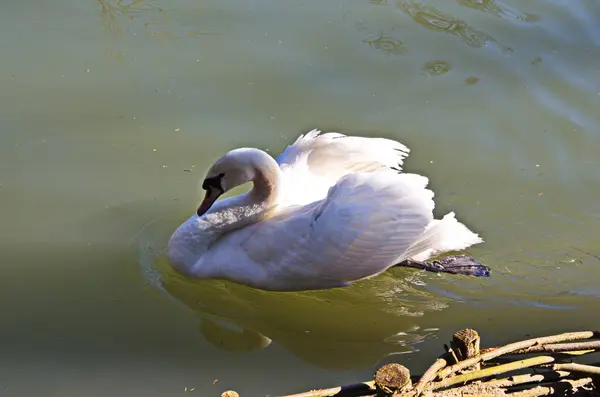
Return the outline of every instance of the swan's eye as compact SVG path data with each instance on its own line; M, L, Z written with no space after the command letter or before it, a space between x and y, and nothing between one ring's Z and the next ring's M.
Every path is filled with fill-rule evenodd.
M207 178L203 181L202 188L202 189L207 190L211 189L209 188L214 188L219 190L222 192L223 190L221 182L225 174L224 173L220 173L219 175L212 177Z

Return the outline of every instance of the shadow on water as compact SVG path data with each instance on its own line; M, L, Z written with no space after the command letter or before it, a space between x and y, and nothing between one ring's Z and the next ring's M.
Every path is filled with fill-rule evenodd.
M220 280L192 280L181 276L170 269L165 259L159 256L159 260L154 262L153 284L193 311L200 321L200 331L206 340L218 348L234 352L247 352L267 347L274 341L302 360L317 366L332 369L351 369L371 366L387 355L413 352L417 344L434 335L436 330L425 330L420 327L422 317L447 308L449 299L440 295L436 296L415 285L410 278L398 279L388 275L339 290L280 293L267 292Z
M274 293L255 289L223 280L196 280L184 277L170 268L163 251L170 234L179 222L162 217L153 217L149 214L166 213L162 204L149 203L132 205L132 212L148 211L148 216L131 243L131 248L137 250L144 279L176 303L188 308L199 319L199 331L206 341L218 348L230 352L245 353L262 349L274 342L304 361L319 367L333 369L354 369L372 366L388 355L416 351L416 345L435 335L437 330L423 327L422 319L447 308L452 298L427 291L414 269L397 269L348 288L320 291ZM122 207L118 213L125 211Z

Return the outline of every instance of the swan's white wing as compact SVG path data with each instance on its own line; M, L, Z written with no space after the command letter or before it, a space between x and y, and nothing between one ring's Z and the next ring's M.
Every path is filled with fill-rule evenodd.
M375 173L356 173L345 176L331 189L325 200L303 207L298 207L249 227L235 239L223 243L227 246L235 244L247 257L244 263L226 265L230 274L237 268L237 272L244 282L253 282L257 287L280 290L314 289L341 286L360 279L378 274L405 257L413 244L420 239L424 231L433 218L433 193L426 188L427 178L412 174L399 174L392 171L383 171Z
M400 171L405 157L409 154L409 149L401 143L390 139L349 136L334 132L322 133L317 130L313 130L304 135L300 135L294 143L286 148L277 158L283 173L283 177L280 201L282 206L293 205L304 205L325 198L329 189L342 177L353 172L374 172L391 168Z

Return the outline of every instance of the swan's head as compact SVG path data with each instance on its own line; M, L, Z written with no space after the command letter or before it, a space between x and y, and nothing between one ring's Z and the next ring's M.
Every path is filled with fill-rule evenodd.
M230 151L217 160L208 171L201 187L205 190L205 196L197 211L198 216L202 216L222 194L238 186L254 180L257 173L263 171L265 160L265 156L271 158L265 153L257 149L240 148Z

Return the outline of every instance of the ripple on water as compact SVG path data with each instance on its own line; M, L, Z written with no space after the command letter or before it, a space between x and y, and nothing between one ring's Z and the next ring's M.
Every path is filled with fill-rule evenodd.
M518 21L531 23L539 21L541 18L539 15L531 13L523 13L502 3L502 2L495 0L455 0L457 3L466 7L474 9L488 13L497 17L509 19Z
M492 46L505 54L511 54L514 50L510 47L500 44L490 35L482 31L475 29L465 21L442 12L432 6L427 6L417 1L409 0L399 0L397 4L399 8L416 22L421 25L431 30L438 31L457 36L466 44L472 47L480 48Z

